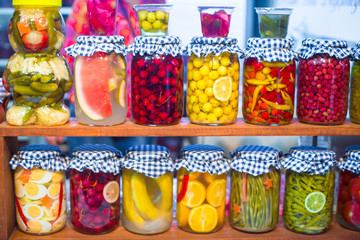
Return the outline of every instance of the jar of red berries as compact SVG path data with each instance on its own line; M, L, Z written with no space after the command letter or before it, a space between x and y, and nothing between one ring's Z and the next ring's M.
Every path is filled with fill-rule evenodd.
M179 123L183 112L183 62L181 54L180 38L172 36L166 37L151 37L137 36L133 45L129 45L129 51L133 53L131 65L131 109L132 117L135 123L146 125L170 125Z
M79 232L87 234L101 234L110 232L118 227L120 219L120 189L119 185L120 179L120 167L122 154L115 148L107 145L97 144L85 144L74 148L73 157L68 167L70 170L70 192L71 214L71 222L74 229Z
M346 41L336 40L329 40L311 39L309 38L302 41L303 48L300 51L299 57L300 59L298 75L297 113L299 121L310 124L331 125L342 124L345 120L347 111L349 84L350 68L349 58L351 54Z

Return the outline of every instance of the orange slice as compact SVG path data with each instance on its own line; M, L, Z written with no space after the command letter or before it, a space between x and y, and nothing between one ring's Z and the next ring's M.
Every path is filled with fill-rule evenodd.
M207 204L204 204L191 210L189 218L189 225L193 231L201 233L205 233L210 232L217 226L218 220L218 216L217 212L215 208Z
M105 186L103 190L103 196L105 200L109 203L113 203L116 202L119 197L119 189L120 191L119 184L115 181L109 181Z
M216 225L221 226L222 226L224 222L225 212L225 201L224 204L223 204L217 208L218 220L218 224Z
M177 206L176 216L177 222L180 227L185 227L187 225L188 221L189 214L190 210L184 204L180 203L178 203Z
M185 175L189 175L189 180L195 180L202 174L199 172L190 172L184 168L181 168L178 172L178 178L179 180L183 180L183 176Z
M225 203L226 193L226 180L222 179L218 180L216 180L209 185L207 191L206 198L208 203L214 207L218 207Z
M200 205L204 202L206 195L206 190L203 184L198 181L194 180L188 182L188 188L186 193L185 196L181 202L182 203L186 206L191 208L196 207Z

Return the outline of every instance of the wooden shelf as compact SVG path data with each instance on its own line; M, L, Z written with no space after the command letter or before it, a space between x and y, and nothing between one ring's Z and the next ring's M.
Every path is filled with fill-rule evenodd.
M139 125L129 120L120 125L107 127L102 127L88 126L80 124L74 119L65 125L52 127L42 126L11 126L4 122L0 125L0 136L10 137L23 136L88 136L92 137L101 136L116 136L120 137L131 136L149 136L153 137L180 136L329 136L360 135L360 125L352 123L348 121L341 125L327 126L304 124L294 120L290 124L282 126L264 126L248 124L241 119L237 119L236 123L224 126L203 126L190 123L186 117L179 124L170 126L159 126L155 127Z

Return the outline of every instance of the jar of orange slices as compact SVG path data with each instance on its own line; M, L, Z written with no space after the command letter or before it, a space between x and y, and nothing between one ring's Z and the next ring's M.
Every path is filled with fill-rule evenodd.
M177 204L176 217L178 226L185 231L195 233L208 233L215 232L221 229L224 223L225 212L226 186L227 171L229 170L228 160L224 157L224 150L217 146L196 144L187 146L181 150L180 157L176 162L175 167L178 171L177 176Z

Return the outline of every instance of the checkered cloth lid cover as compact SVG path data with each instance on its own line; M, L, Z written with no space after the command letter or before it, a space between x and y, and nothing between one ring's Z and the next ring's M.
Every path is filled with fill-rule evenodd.
M245 51L245 58L256 58L260 61L261 60L268 62L276 62L274 61L288 62L292 60L297 59L297 53L291 49L294 44L294 39L278 39L264 38L266 39L260 38L250 38L247 42L247 48Z
M1 77L0 79L0 102L3 102L4 99L10 95L10 93L6 90L4 86L3 85Z
M353 48L352 50L353 54L353 58L356 60L360 60L360 42L359 40L356 44L356 48Z
M243 52L237 44L237 39L233 38L223 38L201 37L193 37L190 43L185 48L183 54L188 55L194 54L198 57L205 57L209 55L213 54L217 56L225 52L234 53L232 54L237 54L239 58L243 58L244 55Z
M134 43L129 46L127 50L129 54L131 53L142 56L145 54L151 55L155 54L164 55L169 55L176 56L182 53L183 49L180 38L175 36L159 37L152 37L138 36L134 38Z
M61 154L60 148L58 146L50 145L30 145L23 147L18 150L17 154L13 155L9 163L12 169L15 170L19 165L26 169L31 169L35 167L46 170L59 171L66 170L67 164L66 165L67 159L65 156Z
M76 40L77 43L70 46L65 49L67 55L73 57L77 57L78 55L82 56L86 56L88 57L92 55L97 52L103 52L108 53L114 51L115 53L122 54L124 57L127 53L126 47L124 43L124 37L120 36L79 36Z
M281 165L287 170L291 170L299 173L306 172L311 175L315 174L320 175L326 174L333 166L337 164L335 160L336 155L334 151L328 150L324 148L308 146L301 146L297 147L292 147L288 155L284 157L281 161Z
M162 175L167 172L173 172L173 165L172 160L170 156L170 150L163 146L157 145L137 145L129 148L126 152L125 158L123 162L123 167L125 168L134 170L152 178L156 178Z
M337 58L338 59L342 59L351 56L351 51L348 47L348 45L346 41L342 40L333 40L315 39L307 38L302 41L302 43L303 47L299 50L299 58L303 59L307 59L310 58L316 54L319 54L323 53L328 54L332 57L333 56Z
M266 173L271 172L270 167L274 167L276 169L282 169L278 158L282 156L282 152L275 149L271 147L266 146L252 145L245 145L239 147L234 151L230 152L232 160L230 164L230 168L235 170L239 172L244 172L256 176Z
M66 169L75 169L82 172L84 168L92 171L96 173L101 172L108 173L112 173L115 175L120 173L121 163L123 155L119 150L111 146L104 144L84 144L74 148L71 161Z
M210 145L194 144L196 145L190 145L186 146L181 150L180 154L180 158L176 161L175 165L175 169L178 170L182 167L186 168L189 172L199 172L203 173L208 172L212 175L213 174L221 174L227 172L230 168L228 159L225 158L224 154L225 154L223 149L219 147Z
M339 167L342 171L347 170L352 172L356 174L360 174L360 145L354 145L346 148L345 153L345 155L339 165Z

